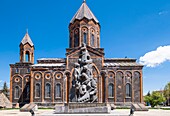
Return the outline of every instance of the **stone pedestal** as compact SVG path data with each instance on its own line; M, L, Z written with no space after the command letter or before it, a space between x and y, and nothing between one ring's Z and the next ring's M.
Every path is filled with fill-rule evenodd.
M105 103L68 103L70 104L66 104L63 106L55 106L55 113L60 113L58 114L67 113L71 114L74 113L110 113L111 109L112 108L108 107Z

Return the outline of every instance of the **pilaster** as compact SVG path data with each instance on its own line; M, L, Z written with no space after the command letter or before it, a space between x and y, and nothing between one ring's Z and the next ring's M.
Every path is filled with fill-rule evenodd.
M140 72L140 101L142 104L143 100L143 74L141 70Z
M44 102L44 93L45 89L44 84L44 74L42 74L42 96L41 94L42 98L42 102Z
M33 94L34 95L33 93L34 91L33 87L34 89L33 82L33 74L31 70L30 82L30 86L31 84L30 89L30 102L33 102L33 96L34 98Z
M11 104L13 101L12 100L13 96L12 85L12 79L13 81L12 75L12 71L10 66L10 100Z

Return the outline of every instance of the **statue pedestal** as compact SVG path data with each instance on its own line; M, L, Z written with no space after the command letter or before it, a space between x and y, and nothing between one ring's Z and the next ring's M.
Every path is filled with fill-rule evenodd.
M71 114L78 113L76 114L83 113L96 113L94 114L99 113L110 113L111 109L112 108L108 107L105 103L68 103L70 104L65 104L65 106L56 106L55 109L55 113L66 113Z

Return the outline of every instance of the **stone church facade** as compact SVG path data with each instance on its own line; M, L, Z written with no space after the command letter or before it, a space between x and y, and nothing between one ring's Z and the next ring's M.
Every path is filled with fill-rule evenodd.
M73 75L75 63L77 63L81 53L82 44L85 43L88 52L93 62L93 76L97 82L97 102L102 103L113 103L117 104L122 103L128 103L143 102L143 83L142 70L143 66L137 63L136 59L124 58L105 58L104 48L100 48L100 26L99 22L87 5L85 1L84 1L79 9L70 22L69 27L69 48L66 49L66 58L42 58L37 60L37 64L34 64L34 45L28 33L26 33L20 44L20 61L14 64L10 64L10 100L14 105L18 103L23 104L32 102L41 105L64 104L64 103L75 102L72 93L74 92L73 87Z

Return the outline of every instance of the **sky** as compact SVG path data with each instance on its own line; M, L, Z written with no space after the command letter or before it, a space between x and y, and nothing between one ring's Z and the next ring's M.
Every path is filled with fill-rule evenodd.
M105 58L122 58L126 57L131 58L136 58L138 62L144 65L143 72L143 80L144 94L150 91L163 89L166 84L170 81L170 0L86 0L87 4L99 21L101 26L101 47L105 49ZM70 21L81 5L83 0L0 0L0 39L1 43L0 50L0 86L2 87L4 80L9 84L10 74L10 69L9 64L13 64L19 61L19 45L27 30L35 46L35 60L41 58L65 58L66 49L69 45L69 37L68 26Z

